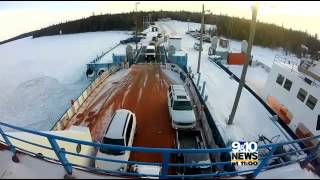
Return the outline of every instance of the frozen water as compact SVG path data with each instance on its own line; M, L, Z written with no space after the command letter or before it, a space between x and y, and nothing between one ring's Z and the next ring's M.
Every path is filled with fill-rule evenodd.
M107 32L94 32L65 35L49 36L38 38L29 37L7 43L0 46L0 105L1 121L21 126L39 130L48 130L60 117L70 105L70 100L77 98L88 85L89 83L85 76L86 64L92 60L98 55L116 45L119 41L130 37L129 32L119 31L111 31Z

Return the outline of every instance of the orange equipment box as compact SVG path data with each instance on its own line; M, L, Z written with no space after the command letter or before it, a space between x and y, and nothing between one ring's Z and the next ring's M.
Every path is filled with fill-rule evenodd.
M229 53L228 58L228 64L233 65L243 65L245 63L246 59L246 54L242 53Z

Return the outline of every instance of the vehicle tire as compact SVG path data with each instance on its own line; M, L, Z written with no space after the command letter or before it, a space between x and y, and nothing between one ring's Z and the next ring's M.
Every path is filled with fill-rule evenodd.
M106 70L105 68L102 68L98 70L97 75L99 76L103 74Z
M94 77L95 75L95 71L89 68L86 72L87 77L90 78Z
M209 47L208 52L208 54L209 56L213 54L212 50L214 49L211 47Z

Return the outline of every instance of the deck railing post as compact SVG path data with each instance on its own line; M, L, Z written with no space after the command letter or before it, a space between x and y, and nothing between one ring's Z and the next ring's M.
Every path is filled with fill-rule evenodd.
M204 100L204 102L207 102L208 99L208 95L205 95Z
M204 94L206 85L206 81L203 81L202 92L201 91L201 96L204 97Z
M267 165L269 161L272 157L275 151L277 150L278 146L279 145L275 144L271 146L271 149L265 159L263 159L259 166L255 169L252 175L254 176L252 177L256 177L262 170L262 168L263 168Z
M199 86L201 76L201 73L198 73L197 85L197 89Z
M2 136L7 146L8 145L10 149L10 150L13 154L12 160L15 162L19 162L19 160L16 155L16 148L14 147L9 139L5 134L1 127L0 128L0 133Z
M50 143L52 148L59 160L61 162L65 169L68 175L72 175L72 167L66 157L66 154L64 149L60 148L60 147L54 138L50 136L47 137L49 142Z
M162 171L160 177L162 179L167 179L167 177L169 169L169 164L168 166L170 158L170 153L166 151L162 153L163 157L162 167Z

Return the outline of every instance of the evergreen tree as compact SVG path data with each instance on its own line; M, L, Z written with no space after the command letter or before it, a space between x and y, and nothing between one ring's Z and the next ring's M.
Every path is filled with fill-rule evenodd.
M105 14L95 15L94 13L89 17L63 23L55 24L45 28L27 33L18 36L2 42L0 44L32 35L35 38L43 36L58 35L60 30L65 34L100 31L117 30L135 30L135 17L138 16L138 24L139 30L143 30L142 18L150 13L154 21L161 18L170 18L176 20L187 22L188 18L192 22L201 23L201 13L197 12L179 11L174 12L160 10L162 11L138 12L133 12L118 14ZM286 52L289 51L298 55L301 48L301 44L305 44L313 54L320 50L320 42L317 34L311 35L306 32L283 28L283 26L279 26L269 23L257 22L254 44L260 46L273 48L282 47ZM248 40L251 20L237 17L230 17L222 14L218 15L208 14L205 17L205 24L214 24L218 26L217 35L236 40Z

